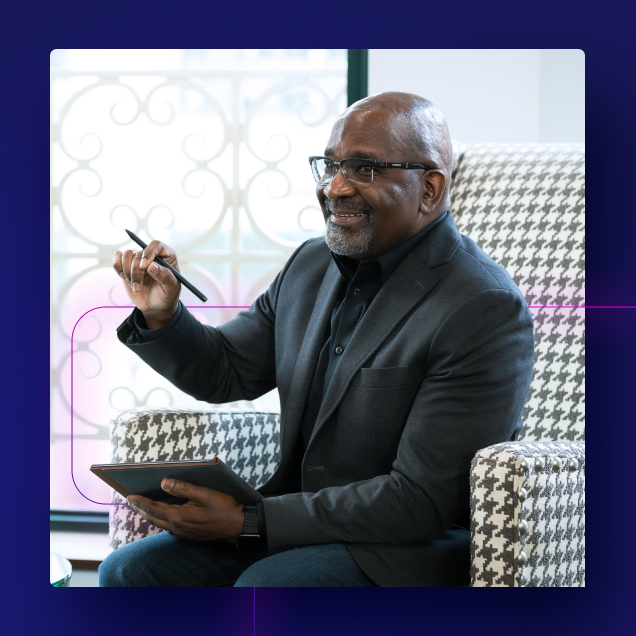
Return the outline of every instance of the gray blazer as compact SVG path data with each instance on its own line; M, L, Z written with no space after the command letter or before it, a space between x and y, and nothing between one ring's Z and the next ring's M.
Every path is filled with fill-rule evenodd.
M267 498L264 503L270 553L302 545L343 543L366 574L379 585L444 585L468 581L468 532L450 529L469 507L469 467L476 450L515 438L521 427L520 416L529 392L533 363L533 323L524 298L506 271L492 261L473 241L459 233L450 213L404 260L382 288L363 317L339 363L324 398L302 465L302 492ZM310 239L297 249L269 288L246 312L217 329L201 325L185 308L176 326L160 340L142 344L127 343L132 328L127 321L118 330L119 339L179 388L200 400L216 403L257 398L277 386L281 403L281 462L275 474L260 490L264 494L285 492L292 481L291 460L315 366L342 278L323 239Z

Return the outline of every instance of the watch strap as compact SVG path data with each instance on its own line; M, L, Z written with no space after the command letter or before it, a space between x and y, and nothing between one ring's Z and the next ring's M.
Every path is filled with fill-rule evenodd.
M265 534L260 531L259 524L259 519L257 507L253 505L247 505L243 507L244 517L243 532L237 536L237 546L240 552L262 552L266 550L267 544Z
M243 534L259 534L259 528L257 507L254 505L246 505L243 507L244 517Z

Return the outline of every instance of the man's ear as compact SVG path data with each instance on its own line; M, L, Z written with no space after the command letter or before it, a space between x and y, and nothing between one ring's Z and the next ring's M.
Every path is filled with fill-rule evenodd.
M446 184L446 175L440 170L432 170L426 172L424 176L424 190L420 205L420 211L424 214L428 214L434 211L440 203L444 195Z

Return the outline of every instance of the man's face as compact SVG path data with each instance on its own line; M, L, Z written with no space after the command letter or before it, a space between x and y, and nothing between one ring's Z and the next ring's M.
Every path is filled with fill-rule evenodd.
M422 170L413 171L396 168L374 168L373 183L365 189L357 189L347 183L340 170L328 185L317 185L317 194L327 226L326 243L334 253L351 257L357 260L367 260L375 258L399 245L416 234L427 225L427 219L419 210L425 190L426 176ZM400 138L400 124L392 123L386 111L376 110L353 112L335 123L324 155L336 161L348 158L364 158L385 161L425 163L426 157L412 157Z

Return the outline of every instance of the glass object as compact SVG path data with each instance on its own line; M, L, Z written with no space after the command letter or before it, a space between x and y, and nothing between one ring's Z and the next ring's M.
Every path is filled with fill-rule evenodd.
M65 587L69 584L72 574L72 564L66 559L57 554L50 552L50 581L52 586L57 587Z
M336 162L326 157L318 156L311 156L309 160L315 181L322 185L328 184L342 168L343 175L348 184L355 188L363 189L371 185L373 181L374 168L398 168L410 170L415 169L431 170L433 169L422 164L381 161L355 158L349 158Z

